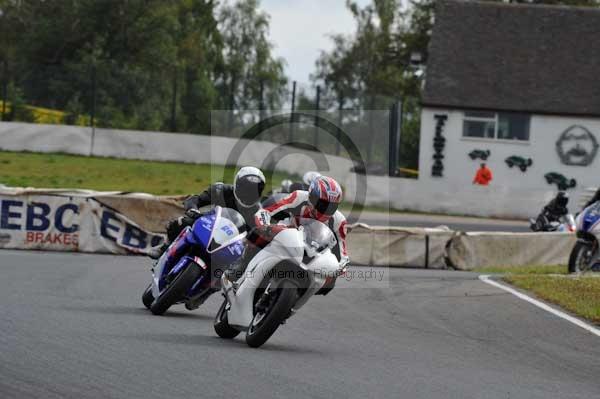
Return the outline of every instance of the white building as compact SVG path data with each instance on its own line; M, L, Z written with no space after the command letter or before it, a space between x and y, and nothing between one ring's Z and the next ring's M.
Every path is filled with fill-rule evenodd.
M498 216L526 216L536 212L538 208L560 188L568 190L572 197L571 208L574 212L584 189L600 185L600 9L445 0L437 4L434 27L429 49L421 125L419 168L419 185L439 194L438 200L448 204L437 209L455 213L474 214L494 214ZM482 161L493 171L493 180L488 187L473 187L472 180ZM457 191L464 201L450 200ZM487 211L472 211L478 205Z

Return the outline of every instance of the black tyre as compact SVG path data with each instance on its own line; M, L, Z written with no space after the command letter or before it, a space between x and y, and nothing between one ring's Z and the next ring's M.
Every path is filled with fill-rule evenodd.
M152 284L150 284L146 289L143 294L142 297L142 301L144 305L149 310L151 306L154 301L154 298L152 292Z
M150 308L151 312L155 315L162 315L175 303L183 298L186 293L200 276L202 272L198 266L194 264L190 264L177 276L175 278L161 294L158 298L155 299Z
M520 165L519 168L522 172L526 172L527 168L527 165Z
M297 298L297 285L289 280L282 280L272 294L271 302L264 312L257 311L255 306L255 314L246 334L246 343L251 347L259 347L267 341L288 316Z
M229 325L227 318L227 300L224 300L215 318L214 325L214 329L218 336L225 339L232 339L236 337L240 332Z
M577 273L584 272L589 270L589 264L594 252L592 243L582 242L578 241L574 247L570 255L569 260L569 273Z

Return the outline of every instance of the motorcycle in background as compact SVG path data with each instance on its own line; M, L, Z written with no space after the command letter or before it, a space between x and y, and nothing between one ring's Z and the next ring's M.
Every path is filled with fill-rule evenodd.
M576 231L576 224L575 217L571 214L561 215L558 221L549 221L547 217L543 213L538 216L538 219L530 218L530 229L535 232L570 232L572 233Z
M228 280L226 276L222 276L222 288L225 298L215 318L214 327L216 333L223 338L232 339L242 331L246 331L246 343L252 347L259 347L267 341L282 323L294 314L315 294L324 294L333 287L336 278L345 271L332 250L338 242L328 226L314 219L301 219L297 228L286 229L277 234L269 244L252 259L240 281L235 284Z
M183 302L188 310L196 309L213 293L218 291L211 283L211 275L219 268L224 268L240 259L244 250L244 239L247 234L244 230L245 223L243 218L236 210L216 206L213 210L199 217L192 226L184 229L159 259L153 269L153 276L151 284L147 287L142 296L142 302L154 315L162 315L174 304Z
M577 273L600 269L600 252L599 248L600 234L600 201L585 208L577 217L576 221L577 233L577 241L570 255L569 262L569 273Z

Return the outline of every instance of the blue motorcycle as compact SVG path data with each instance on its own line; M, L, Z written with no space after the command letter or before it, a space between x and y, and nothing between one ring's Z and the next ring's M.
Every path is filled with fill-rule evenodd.
M577 273L600 269L600 252L599 248L600 238L600 202L596 202L583 210L576 218L576 228L578 240L570 255L569 262L569 273Z
M246 235L244 218L233 209L216 206L213 210L199 217L192 226L184 229L159 259L153 269L153 276L151 284L147 287L142 296L142 303L155 315L163 315L173 304L184 303L188 310L196 309L213 293L217 291L220 279L219 271L223 270L240 259L244 250L244 239Z

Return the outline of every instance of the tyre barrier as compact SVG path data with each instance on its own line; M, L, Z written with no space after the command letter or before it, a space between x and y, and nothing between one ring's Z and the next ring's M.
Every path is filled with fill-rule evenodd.
M145 254L152 247L164 241L164 227L166 222L182 214L181 197L158 197L141 193L101 192L85 190L11 188L0 186L0 248L122 254ZM428 268L437 269L450 267L460 270L470 270L480 267L566 264L571 250L576 241L574 234L560 233L497 233L457 232L444 228L411 228L370 226L357 223L350 226L347 240L348 250L352 264L361 265Z
M457 232L448 242L446 249L446 261L448 266L460 270L471 270L484 267L513 267L534 265L538 266L553 265L567 265L570 253L576 242L576 236L571 233L548 232L544 233L513 233L491 232Z
M446 268L444 252L446 244L454 233L446 228L411 228L370 226L365 224L358 223L350 226L347 240L349 254L353 264L362 265L402 267L412 267L442 269Z

